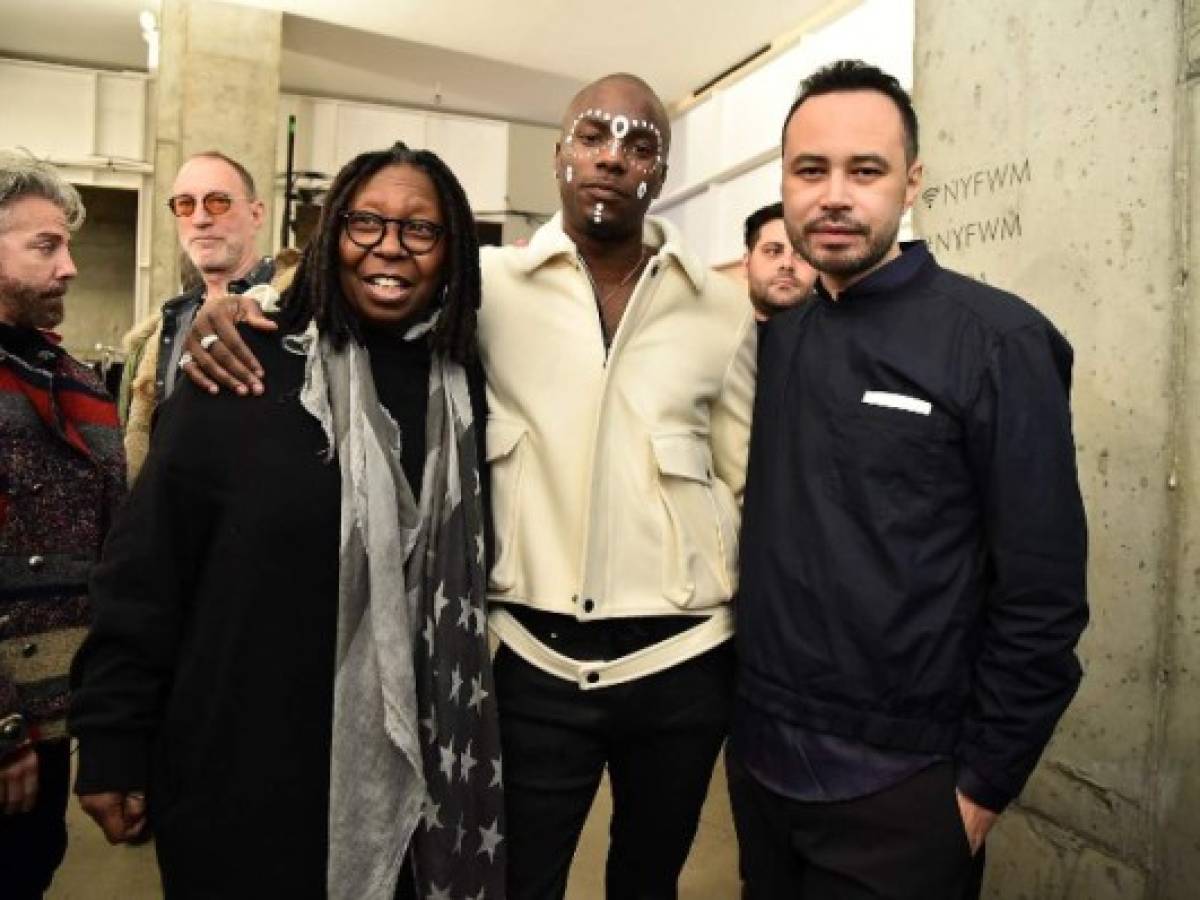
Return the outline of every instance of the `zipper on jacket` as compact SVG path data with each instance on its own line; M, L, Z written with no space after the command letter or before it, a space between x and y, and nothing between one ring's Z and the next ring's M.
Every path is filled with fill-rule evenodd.
M583 521L582 542L580 557L580 570L577 576L577 587L572 600L577 608L575 618L580 620L579 611L585 601L593 598L585 596L585 585L590 564L590 554L591 528L596 490L596 463L598 442L606 412L609 387L609 370L610 351L617 346L625 328L626 322L634 308L635 303L648 281L656 278L661 267L657 260L658 250L648 260L636 284L611 344L605 344L605 357L600 396L593 425L587 470L589 483ZM593 292L593 297L598 298L594 282L582 258L577 256L578 264L583 267ZM596 307L602 342L604 334L601 310L597 298ZM594 620L603 616L595 616L584 620Z

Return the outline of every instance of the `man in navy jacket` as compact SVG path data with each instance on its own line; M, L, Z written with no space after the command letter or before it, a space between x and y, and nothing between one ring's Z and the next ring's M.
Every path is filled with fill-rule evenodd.
M794 246L821 273L813 301L775 317L763 330L745 509L738 622L739 686L729 757L730 783L749 898L953 898L978 896L985 836L1000 812L1021 790L1080 681L1075 645L1086 622L1086 525L1077 480L1069 403L1072 351L1066 340L1038 311L1018 298L941 268L922 243L898 244L899 221L920 191L917 122L910 99L893 77L859 62L839 62L810 76L784 122L782 186L786 225Z

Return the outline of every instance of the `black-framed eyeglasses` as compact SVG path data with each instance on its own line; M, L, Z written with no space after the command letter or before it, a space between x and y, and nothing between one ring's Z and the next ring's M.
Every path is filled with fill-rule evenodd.
M233 196L223 192L211 192L204 195L199 202L208 214L215 217L223 215L229 212L235 200L251 198ZM189 194L179 194L169 198L166 205L176 217L182 218L191 216L195 212L197 205L197 198Z
M374 213L362 211L351 211L342 214L346 234L353 243L366 250L372 250L383 241L389 224L396 224L399 243L412 255L423 255L433 250L445 231L445 227L437 223L421 219L407 219L382 217Z

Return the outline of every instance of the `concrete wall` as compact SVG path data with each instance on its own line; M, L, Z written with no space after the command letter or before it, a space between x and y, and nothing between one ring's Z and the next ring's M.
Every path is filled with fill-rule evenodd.
M1173 286L1175 382L1173 394L1174 444L1174 510L1177 520L1173 542L1174 556L1169 574L1175 594L1163 636L1165 693L1162 706L1162 740L1157 805L1154 824L1157 829L1156 860L1161 871L1162 896L1176 897L1193 896L1200 890L1200 638L1200 418L1196 415L1200 397L1200 297L1190 274L1200 271L1200 84L1200 1L1186 0L1180 5L1178 39L1181 62L1176 92L1175 151L1176 178L1173 215L1181 256Z
M71 242L71 251L79 273L66 298L65 319L60 329L67 349L79 358L96 361L102 354L94 349L97 343L116 348L133 321L136 286L136 240L138 195L136 191L80 186L80 191L87 210L87 221Z
M1187 173L1196 150L1197 97L1184 77L1184 5L1190 35L1196 34L1196 0L1031 0L987 5L971 0L917 0L914 91L922 121L926 182L915 224L944 264L1015 291L1045 311L1074 344L1076 355L1073 399L1080 474L1090 521L1092 623L1081 645L1086 674L1081 690L1023 796L991 840L987 896L1045 898L1192 898L1200 881L1200 787L1195 760L1200 744L1200 576L1197 400L1200 396L1200 348L1186 338L1199 325L1197 296L1186 277L1200 245L1187 237L1200 190Z
M156 201L153 220L151 290L155 307L178 291L178 252L174 222L165 204L180 163L192 153L216 148L238 160L254 175L261 197L272 197L275 169L276 111L278 106L281 50L281 13L205 0L162 0L160 66L152 95L157 125L153 156ZM273 230L269 215L258 238L263 254L269 251Z

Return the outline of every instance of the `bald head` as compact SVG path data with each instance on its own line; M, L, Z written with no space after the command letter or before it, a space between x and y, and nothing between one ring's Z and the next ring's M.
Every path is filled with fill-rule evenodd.
M670 143L670 124L666 108L652 88L642 79L630 73L613 73L600 78L581 89L572 100L562 118L562 128L565 133L582 111L593 106L603 106L613 93L624 94L634 101L634 105L644 108L662 133L664 141L664 157Z

